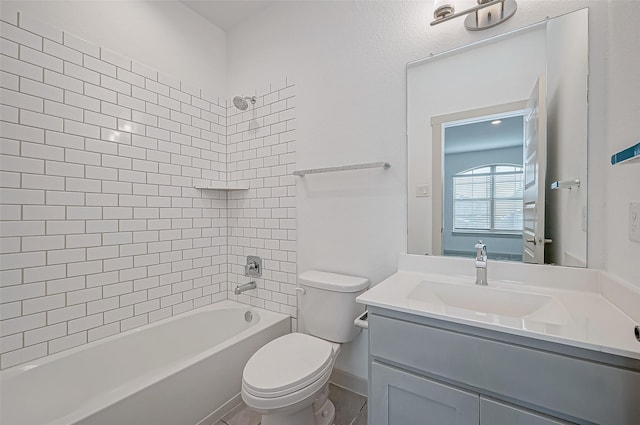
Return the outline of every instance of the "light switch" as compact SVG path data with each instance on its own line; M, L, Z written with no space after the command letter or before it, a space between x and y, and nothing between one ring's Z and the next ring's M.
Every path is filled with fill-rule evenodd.
M430 185L426 184L428 185L417 185L416 188L416 197L430 197L431 195L431 189Z
M640 242L640 202L631 202L629 205L629 239L636 242Z

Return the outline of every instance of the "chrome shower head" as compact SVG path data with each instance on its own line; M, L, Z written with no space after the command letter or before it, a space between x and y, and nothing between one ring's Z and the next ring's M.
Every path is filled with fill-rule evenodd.
M233 98L233 102L236 107L237 108L242 111L243 111L247 110L248 106L248 102L247 101L251 102L252 105L256 103L256 98L255 96L249 97L245 97L237 96Z

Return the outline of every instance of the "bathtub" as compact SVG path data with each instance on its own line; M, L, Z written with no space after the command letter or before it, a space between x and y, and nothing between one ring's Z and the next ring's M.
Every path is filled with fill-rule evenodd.
M290 332L290 320L287 316L229 301L228 300L34 361L13 367L0 372L0 424L8 425L208 425L216 421L239 401L242 371L245 363L256 350L269 341Z

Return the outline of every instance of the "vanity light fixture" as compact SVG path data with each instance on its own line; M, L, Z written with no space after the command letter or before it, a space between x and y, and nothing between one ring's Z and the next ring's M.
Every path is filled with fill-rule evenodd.
M456 13L454 4L455 0L434 0L434 19L430 25L433 26L452 19L466 15L465 22L466 29L473 31L488 29L498 25L504 22L514 15L517 9L517 4L515 0L477 0L478 5L468 9Z
M495 120L490 123L493 125L498 125L503 121L501 120Z

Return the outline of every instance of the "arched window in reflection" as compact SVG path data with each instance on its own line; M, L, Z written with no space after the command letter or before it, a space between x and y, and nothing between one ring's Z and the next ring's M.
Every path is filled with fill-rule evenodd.
M472 231L492 233L522 233L523 207L523 167L515 164L491 164L463 171L453 176L453 204L452 213L453 231L467 232Z

